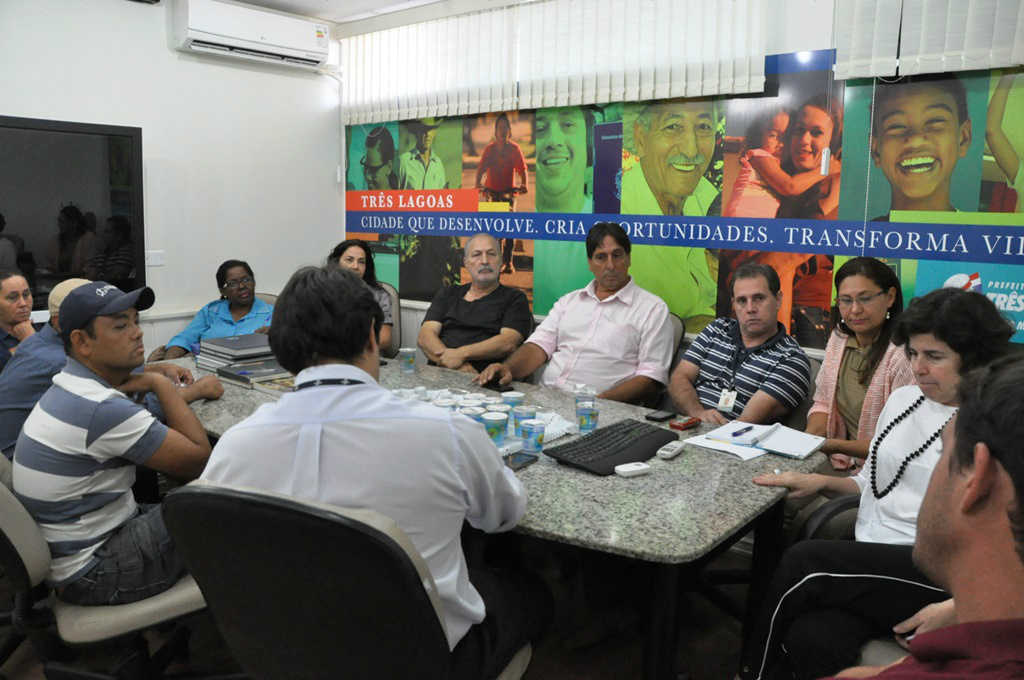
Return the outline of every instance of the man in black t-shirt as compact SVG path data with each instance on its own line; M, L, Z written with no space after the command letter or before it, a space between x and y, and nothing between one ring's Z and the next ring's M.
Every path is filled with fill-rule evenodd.
M501 246L491 234L479 233L470 238L465 245L464 264L471 277L471 283L443 288L434 296L421 327L418 338L418 345L430 361L447 368L476 373L491 363L502 360L519 346L532 329L532 315L526 297L521 291L501 285L499 278L501 263Z

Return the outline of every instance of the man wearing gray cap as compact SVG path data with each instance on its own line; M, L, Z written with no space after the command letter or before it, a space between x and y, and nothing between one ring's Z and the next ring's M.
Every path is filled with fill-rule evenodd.
M133 373L145 360L138 312L154 305L154 293L149 287L126 293L101 280L79 286L67 294L59 309L60 327L68 362L28 417L15 448L13 471L14 493L38 523L53 557L47 579L65 602L86 605L122 604L144 599L171 587L186 570L165 528L158 506L137 506L131 492L137 463L181 479L196 479L205 467L211 448L204 429L168 377L156 372ZM166 415L167 425L162 424L131 397L154 393Z
M15 444L25 422L34 406L51 385L53 377L64 368L67 358L60 332L59 308L67 294L80 286L92 283L85 279L68 279L55 286L48 298L50 318L48 324L35 334L23 341L0 375L0 451L9 459L13 456ZM195 382L189 370L171 363L147 364L143 370L163 373L174 382L184 386L178 391L187 403L203 398L217 398L223 390L215 376L207 376ZM145 405L159 417L163 416L154 395L147 395Z

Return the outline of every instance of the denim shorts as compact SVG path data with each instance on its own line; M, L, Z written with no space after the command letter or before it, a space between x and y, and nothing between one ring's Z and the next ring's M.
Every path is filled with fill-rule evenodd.
M186 568L165 526L159 505L139 505L140 514L121 526L94 554L99 563L74 581L64 587L59 599L69 603L83 605L120 605L142 600L167 590L185 574Z

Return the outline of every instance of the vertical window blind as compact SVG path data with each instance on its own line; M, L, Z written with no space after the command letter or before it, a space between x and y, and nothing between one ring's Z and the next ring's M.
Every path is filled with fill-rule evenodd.
M840 79L867 76L888 76L997 68L1024 64L1024 4L1019 0L836 0L835 17L836 77Z
M342 113L345 124L373 123L431 116L460 115L491 111L763 91L767 0L541 0L470 14L444 18L342 39Z

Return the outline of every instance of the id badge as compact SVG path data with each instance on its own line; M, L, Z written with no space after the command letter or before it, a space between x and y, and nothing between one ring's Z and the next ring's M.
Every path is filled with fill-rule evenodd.
M737 391L724 388L721 393L721 395L717 406L717 410L727 413L731 413L733 409L737 396Z

